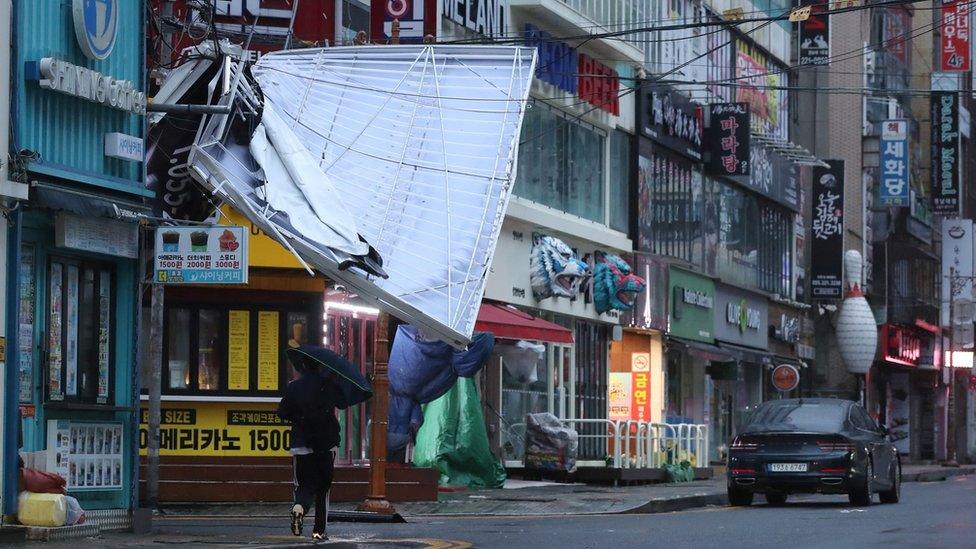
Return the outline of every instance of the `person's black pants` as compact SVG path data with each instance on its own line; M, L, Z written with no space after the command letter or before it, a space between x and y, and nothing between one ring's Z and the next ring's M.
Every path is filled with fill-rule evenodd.
M315 521L313 533L325 533L328 509L327 497L333 480L334 464L335 455L331 452L292 456L294 460L295 489L294 494L294 501L301 506L307 516L314 501L315 513Z

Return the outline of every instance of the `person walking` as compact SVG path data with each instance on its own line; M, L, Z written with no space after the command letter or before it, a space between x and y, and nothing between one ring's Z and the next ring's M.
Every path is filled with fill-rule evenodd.
M326 532L328 509L328 495L333 479L335 457L340 441L340 431L335 408L346 408L344 396L334 372L326 370L316 361L296 359L289 355L299 376L288 384L286 392L279 405L277 413L281 419L292 424L289 450L292 455L295 481L294 502L291 513L291 532L298 537L302 534L304 518L314 503L315 513L313 540L328 539Z

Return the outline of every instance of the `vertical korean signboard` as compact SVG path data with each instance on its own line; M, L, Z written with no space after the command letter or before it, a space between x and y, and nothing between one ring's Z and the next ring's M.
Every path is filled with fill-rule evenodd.
M957 92L947 91L933 91L930 96L932 134L931 139L931 152L933 212L939 215L958 215L960 207L959 170L959 142L958 109L959 101Z
M973 222L968 219L943 219L942 224L942 264L941 268L942 282L941 286L942 316L942 326L949 326L949 303L962 298L971 299L973 294L974 255Z
M813 179L811 265L811 294L814 299L841 299L843 292L843 210L844 188L844 160L829 160L827 168L819 166L813 169Z
M969 71L971 63L970 44L970 2L966 0L956 0L942 5L941 60L941 71Z
M887 120L882 123L881 142L881 184L879 190L880 205L905 207L910 206L909 168L908 147L908 120Z
M631 409L631 419L641 421L650 421L650 353L632 353L632 362L631 366L633 403Z
M826 12L828 7L826 3L817 2L813 0L803 0L800 5L811 6L811 13L808 19L801 23L800 30L799 61L800 65L828 65L830 56L829 39L829 18Z
M711 153L705 169L710 175L737 176L750 176L750 153L751 149L750 130L750 107L748 103L717 103L709 106L710 118L710 125L708 133L708 148Z

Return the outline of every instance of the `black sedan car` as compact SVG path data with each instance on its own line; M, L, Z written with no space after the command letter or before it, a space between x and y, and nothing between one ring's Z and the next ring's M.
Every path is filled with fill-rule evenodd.
M874 493L878 493L881 503L897 503L900 497L901 479L901 466L897 450L889 440L885 429L878 426L865 410L855 402L836 399L785 399L765 402L752 413L730 446L727 473L728 499L732 506L747 506L751 504L755 493L763 493L767 502L772 505L784 504L789 494L804 493L847 494L852 504L862 506L871 504Z

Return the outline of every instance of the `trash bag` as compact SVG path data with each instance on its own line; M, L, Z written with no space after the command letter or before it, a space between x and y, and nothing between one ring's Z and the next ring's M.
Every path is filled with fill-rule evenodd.
M64 478L55 473L51 473L25 467L20 469L20 490L35 493L66 494L66 482Z
M82 524L86 521L85 512L76 498L70 496L66 496L66 525L71 525Z
M694 470L690 462L686 460L684 460L677 464L671 463L663 465L668 478L668 482L674 483L683 482L690 482L694 480Z
M418 432L413 458L415 466L437 468L440 472L440 484L478 488L501 488L506 478L506 472L499 459L491 453L480 400L475 383L472 379L462 377L444 396L424 406L424 421Z
M576 462L578 447L578 433L573 429L563 426L561 421L551 413L537 413L526 415L525 454L525 467L536 470L574 472L576 468Z
M478 373L490 357L494 344L494 335L486 332L476 332L467 348L458 350L440 341L427 341L413 326L401 325L397 331L390 354L389 369L388 457L402 449L414 439L423 422L421 406L439 398L453 388L458 377L471 377Z

